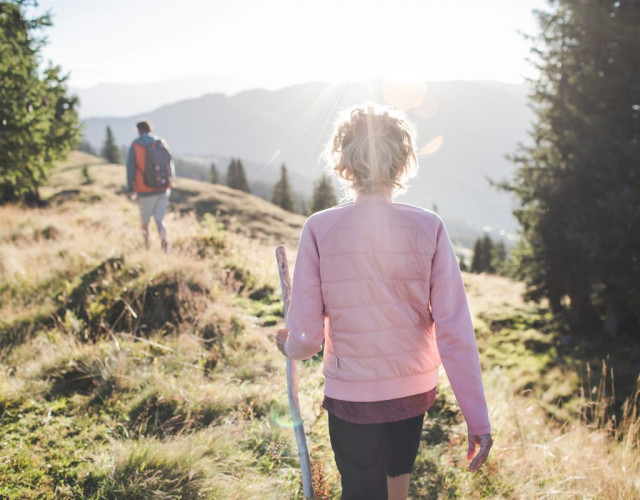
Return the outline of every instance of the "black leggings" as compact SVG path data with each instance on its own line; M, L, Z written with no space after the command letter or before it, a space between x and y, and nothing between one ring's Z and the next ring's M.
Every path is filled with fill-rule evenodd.
M341 475L342 491L341 500L387 500L387 476L394 477L411 472L417 454L423 422L424 414L408 419L395 422L376 424L354 424L329 414L329 433L337 467Z

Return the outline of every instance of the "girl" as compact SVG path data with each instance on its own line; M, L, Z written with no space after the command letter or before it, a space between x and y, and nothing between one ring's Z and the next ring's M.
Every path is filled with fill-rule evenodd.
M458 263L441 218L428 210L392 201L392 196L417 169L414 130L400 111L369 103L349 110L340 120L326 150L332 169L353 193L356 200L312 215L305 223L299 243L288 316L288 330L279 330L275 339L280 352L293 359L308 359L321 350L323 343L324 407L328 412L330 438L342 484L342 500L406 499L409 489L409 474L416 458L424 416L435 399L441 360L468 426L468 459L473 457L477 444L481 448L468 467L475 472L486 461L492 442L476 341Z

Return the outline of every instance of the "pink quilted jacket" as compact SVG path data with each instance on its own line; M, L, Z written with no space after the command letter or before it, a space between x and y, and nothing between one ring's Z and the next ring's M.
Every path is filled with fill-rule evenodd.
M438 384L438 370L441 359L471 434L483 434L491 432L482 382L477 345L457 260L441 219L433 212L378 197L359 196L356 201L317 213L310 217L303 228L296 261L288 320L289 336L284 348L291 359L307 359L320 351L324 341L323 370L326 396L345 401L379 401L400 398L429 391Z

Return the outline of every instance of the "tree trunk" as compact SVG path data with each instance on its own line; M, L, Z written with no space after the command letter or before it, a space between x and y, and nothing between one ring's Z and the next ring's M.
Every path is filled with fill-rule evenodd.
M618 333L619 327L619 322L617 310L613 300L608 299L606 308L604 324L604 330L607 336L614 339L616 338Z
M572 330L577 336L584 337L594 337L602 328L602 322L589 296L589 286L581 286L574 289L570 295L570 318Z
M29 191L24 194L22 198L25 204L30 207L41 207L46 203L40 198L39 191L36 187L35 189Z

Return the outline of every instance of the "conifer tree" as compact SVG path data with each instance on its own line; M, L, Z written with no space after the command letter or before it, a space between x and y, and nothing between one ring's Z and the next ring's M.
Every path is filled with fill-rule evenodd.
M493 266L493 253L494 245L492 240L488 234L485 235L477 239L474 245L473 252L473 256L471 266L471 271L475 273L487 272L490 273L496 272Z
M312 213L314 213L337 205L337 201L334 189L329 178L323 175L316 183L314 188L311 209Z
M226 182L228 187L239 190L249 193L251 192L249 187L241 160L239 159L232 158L229 166L227 172Z
M249 186L248 181L246 177L244 167L240 158L237 161L237 171L238 189L247 193L251 193L251 190Z
M52 24L48 15L30 19L26 18L25 9L31 2L14 0L0 1L0 202L23 198L35 202L39 200L38 187L46 180L55 161L64 158L79 138L78 119L76 110L77 98L69 95L66 82L67 78L59 66L49 66L43 69L39 69L39 53L45 41L36 37L34 32Z
M493 249L491 255L491 267L493 268L494 272L500 275L507 275L508 271L507 266L507 261L508 257L507 250L505 245L503 241L499 241L493 244Z
M106 131L106 136L104 144L101 153L102 157L107 160L107 162L116 164L121 163L122 159L122 154L120 148L116 144L116 142L110 126L107 126Z
M306 199L305 197L301 196L298 200L298 206L299 210L297 212L303 216L307 216L311 215L310 209L309 208L309 204Z
M274 187L272 198L272 203L290 212L294 212L294 204L292 191L288 179L287 170L284 162L281 167L281 177Z
M520 207L514 212L522 228L522 239L516 251L518 274L526 280L529 299L547 298L553 311L569 320L576 334L598 333L604 327L612 335L619 331L638 332L640 323L640 261L637 250L640 244L640 185L640 49L640 2L630 0L587 2L562 0L552 3L558 7L554 12L538 12L541 34L535 52L539 57L540 76L530 97L537 117L531 133L531 146L523 146L512 158L518 167L515 179L502 185L519 197Z
M464 272L468 271L468 267L466 263L466 260L464 255L460 255L458 256L459 260L459 269Z
M506 246L502 241L494 242L488 234L477 239L474 245L473 254L470 271L476 273L480 273L484 272L502 275L506 275L508 271L508 258Z
M212 162L210 168L209 174L209 178L210 182L214 184L218 184L219 182L219 175L216 166L214 162Z
M226 176L226 185L233 189L236 184L236 180L237 176L236 171L237 171L236 162L235 158L232 158L228 166Z

